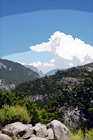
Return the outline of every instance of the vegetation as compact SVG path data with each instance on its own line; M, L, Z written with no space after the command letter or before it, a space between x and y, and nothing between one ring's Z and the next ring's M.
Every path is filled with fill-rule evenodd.
M79 111L80 109L80 116L79 114L80 119L80 123L79 126L82 130L85 136L85 128L89 129L93 127L93 103L92 105L93 99L93 75L92 71L93 67L93 63L85 66L78 67L69 69L65 71L59 71L54 75L49 77L47 76L43 78L39 79L37 79L34 81L26 82L21 84L16 87L15 91L24 91L26 95L29 98L30 95L39 95L39 94L43 95L43 101L41 100L37 100L36 102L38 106L38 107L43 109L43 111L47 111L49 116L50 111L46 109L50 109L53 115L53 109L55 110L54 112L56 112L56 110L60 110L61 107L65 106L67 110L72 109L78 108ZM43 121L46 120L54 119L52 116L48 118L46 115L46 117ZM66 84L64 81L65 77L67 79ZM60 117L58 118L54 114L55 118L56 118L60 120ZM71 78L74 78L74 82L72 82L73 79ZM60 121L64 120L62 116L62 120ZM69 80L70 78L70 82ZM45 112L44 114L46 114ZM57 115L59 116L61 115ZM35 90L36 89L38 90Z
M39 74L35 72L28 68L27 68L20 64L16 63L15 63L11 61L0 59L0 63L2 63L5 67L2 66L0 70L0 79L3 79L6 83L7 84L13 84L17 85L23 82L30 80L34 80L39 77Z
M29 123L30 121L30 117L26 109L22 107L18 106L13 106L3 105L5 106L1 109L0 110L0 127L5 125L6 124L18 121L20 121L24 123Z
M7 124L8 123L14 122L16 121L20 121L26 123L30 123L34 125L39 122L47 124L48 123L54 119L56 119L64 121L64 119L62 115L62 114L59 109L56 108L52 109L48 109L47 107L43 109L38 109L35 103L25 98L25 94L22 92L17 92L17 91L14 93L8 91L6 92L1 89L0 92L0 126L3 126Z
M18 120L25 122L30 123L34 125L39 122L46 124L55 119L56 119L64 123L65 119L61 111L61 107L66 107L67 110L71 110L77 108L81 111L79 115L80 119L79 129L80 127L82 131L82 134L80 130L77 135L72 136L71 140L76 140L85 138L85 140L89 139L90 140L92 130L86 132L86 129L89 130L93 127L93 75L92 71L93 67L93 63L85 66L78 67L69 69L65 71L58 71L55 75L51 76L50 77L46 76L43 78L36 79L35 81L29 81L21 84L16 87L16 89L10 92L6 91L0 90L0 124L1 126L7 124L7 122L12 122ZM35 96L38 95L42 95L42 100L38 99L35 103L30 100L29 96L31 96L31 95ZM26 113L25 118L20 115L24 112ZM21 114L15 113L17 112L22 112Z
M81 130L78 130L78 132L72 134L72 135L70 139L71 140L92 140L93 138L93 129L89 130L90 131L86 130L86 134L85 139Z
M27 96L39 94L43 95L48 94L46 95L50 96L55 93L54 92L55 86L63 83L65 84L69 84L69 86L75 85L81 82L83 82L83 79L92 78L93 80L93 63L89 64L88 64L84 66L74 67L67 70L57 71L58 72L54 75L47 77L49 76L42 77L44 78L39 78L34 81L31 81L25 82L17 86L15 90L20 91L18 92L22 91L25 92Z

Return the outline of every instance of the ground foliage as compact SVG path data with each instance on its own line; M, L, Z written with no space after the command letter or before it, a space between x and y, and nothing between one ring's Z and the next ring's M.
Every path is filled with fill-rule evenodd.
M4 105L15 106L19 106L23 107L27 110L28 114L30 117L30 123L34 124L39 122L44 123L46 124L54 119L60 120L62 123L65 120L60 109L60 107L64 106L68 109L75 109L77 106L80 111L80 118L81 116L80 125L81 129L85 132L85 127L89 129L93 127L93 74L91 70L93 68L93 64L91 64L84 66L80 67L72 68L65 71L59 71L54 75L49 77L47 76L43 78L36 79L35 81L31 81L23 83L17 86L16 89L11 92L5 92L2 90L0 90L0 108L4 110ZM35 103L27 99L25 99L31 95L39 95L37 94L41 94L44 96L43 100L39 100ZM73 85L71 80L65 83L63 82L62 78L70 78L75 78L73 83ZM83 116L85 119L84 121L82 118ZM43 95L47 95L46 97ZM75 81L79 80L78 81L78 82Z

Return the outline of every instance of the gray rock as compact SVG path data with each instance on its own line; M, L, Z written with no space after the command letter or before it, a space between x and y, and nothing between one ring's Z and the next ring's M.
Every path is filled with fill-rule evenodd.
M59 121L58 120L54 120L46 126L48 127L46 128L52 128L54 133L54 134L58 140L64 140L69 137L70 137L70 132L66 126Z
M53 140L54 138L54 133L52 129L50 128L46 131L48 131L48 138L49 140Z
M12 138L11 138L5 134L0 134L0 140L12 140Z
M45 138L34 137L32 138L28 139L30 140L47 140L49 139Z
M6 134L10 136L18 136L26 138L30 138L31 134L33 134L33 132L31 128L31 124L30 126L28 125L23 124L20 122L14 122L16 123L9 124L5 126L2 130L2 133Z
M39 124L36 124L33 128L32 126L32 130L33 130L35 135L38 137L44 138L48 136L48 134L47 130L46 125L38 123Z
M79 128L80 114L80 110L77 108L72 110L72 109L67 110L65 106L64 106L60 108L65 118L65 123L66 121L67 125L75 129L78 129ZM82 117L82 119L83 119L83 118Z

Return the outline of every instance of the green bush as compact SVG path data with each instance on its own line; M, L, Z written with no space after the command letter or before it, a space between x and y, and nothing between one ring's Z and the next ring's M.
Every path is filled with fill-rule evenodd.
M93 138L93 129L92 129L89 131L86 130L85 138L84 138L83 133L80 129L77 133L72 134L71 138L69 139L72 140L92 140Z
M31 124L34 125L37 123L41 122L41 115L39 109L38 110L36 104L32 102L29 100L25 103L25 106L31 117Z
M32 120L31 119L27 111L24 107L17 106L13 106L3 105L5 106L1 109L0 110L0 126L4 126L3 125L17 121L20 121L24 123L28 123Z
M48 123L55 119L62 122L63 124L65 121L65 119L62 114L61 110L57 108L54 106L55 107L50 107L46 105L47 106L43 106L45 107L40 111L41 117L41 123L47 124Z
M1 109L0 112L0 129L2 125L5 121L5 113L4 109Z

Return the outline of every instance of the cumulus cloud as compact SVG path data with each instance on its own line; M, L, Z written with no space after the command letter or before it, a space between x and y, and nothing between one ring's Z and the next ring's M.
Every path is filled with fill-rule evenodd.
M73 60L76 60L76 57L80 64L82 64L88 62L90 58L90 62L93 61L93 46L92 46L88 44L86 44L81 40L77 38L74 39L71 35L67 35L61 32L58 31L56 32L50 37L48 42L36 45L37 46L31 46L30 49L32 49L34 51L38 52L49 51L53 53L54 53L54 55L63 59L66 59L68 61L72 61L67 65L72 66L73 66L75 65L71 62L76 62ZM84 58L88 57L87 58L87 59Z
M39 67L42 66L42 62L38 61L39 62L33 62L28 65L31 65L35 67Z
M69 63L69 66L72 66L70 67L75 66L71 63Z
M51 51L50 44L50 42L48 42L46 43L38 44L34 46L32 46L28 47L33 51L39 52L50 51Z
M50 63L54 63L55 61L55 59L52 59L51 58Z
M37 62L33 62L28 65L31 65L38 68L41 67L45 68L48 67L53 67L54 65L54 61L56 60L52 59L51 58L50 62L45 62L43 63L39 61Z

